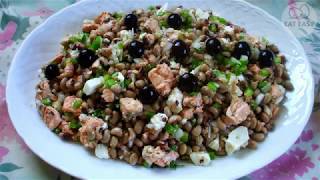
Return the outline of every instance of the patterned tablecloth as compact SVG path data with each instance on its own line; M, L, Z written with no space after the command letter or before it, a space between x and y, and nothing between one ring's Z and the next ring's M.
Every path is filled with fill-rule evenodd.
M10 121L8 114L5 99L5 89L7 74L11 61L17 49L28 33L52 14L64 7L76 2L75 0L0 0L0 180L15 179L71 179L73 178L55 169L44 162L32 153L17 134ZM314 110L308 124L299 138L289 151L265 167L240 179L309 179L316 180L320 179L320 91L319 83L320 75L320 20L318 12L320 12L320 1L316 0L309 0L301 2L295 2L295 0L247 0L250 2L264 9L274 16L279 19L295 33L301 42L311 62L316 85Z

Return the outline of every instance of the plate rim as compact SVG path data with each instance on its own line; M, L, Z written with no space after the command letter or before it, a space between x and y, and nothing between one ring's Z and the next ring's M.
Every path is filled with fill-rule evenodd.
M55 165L51 160L47 158L42 156L42 154L38 152L39 150L31 145L30 141L24 137L20 136L21 132L15 122L11 117L14 117L13 112L13 108L11 101L10 90L12 82L10 77L12 77L13 70L12 66L18 62L18 56L25 47L26 43L28 39L36 34L51 21L55 20L54 19L65 11L85 3L92 3L97 2L103 0L83 0L67 6L61 9L49 17L43 22L30 32L27 36L23 41L19 48L16 52L11 63L8 73L6 89L5 96L6 94L6 102L10 119L14 127L18 134L23 140L30 150L35 154L42 160L49 164L51 166L62 171L67 174L71 175L78 178L85 178L80 176L79 176L73 172L67 172L68 170L62 167ZM306 64L306 69L310 72L311 76L311 83L309 87L313 93L314 91L314 78L313 76L310 62L301 43L298 40L294 34L277 19L273 16L261 8L243 0L231 0L233 1L237 1L245 5L251 9L254 9L270 19L276 24L282 28L292 39L301 51L301 54L305 60L304 61L305 66ZM294 144L294 140L289 146L281 151L283 152L269 162L248 172L244 172L243 176L263 167L275 160L285 153ZM301 123L301 127L299 134L301 134L304 128L308 122L312 112L312 108L310 108L306 114L307 119ZM314 93L311 94L311 99L310 103L313 108L314 101ZM157 1L153 1L149 4L156 4ZM235 176L232 178L238 178L242 176ZM206 0L204 1L210 1Z

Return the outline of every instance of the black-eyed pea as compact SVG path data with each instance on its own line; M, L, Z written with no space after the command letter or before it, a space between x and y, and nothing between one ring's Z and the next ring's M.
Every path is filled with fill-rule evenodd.
M108 152L109 150L109 155L111 159L116 159L117 157L117 152L116 148L109 148Z
M143 142L139 139L135 139L134 142L134 144L138 147L143 147Z
M201 126L199 125L196 126L196 127L192 129L192 135L196 137L200 135L202 130Z
M135 86L138 88L140 88L144 87L145 83L144 80L138 80L135 82Z
M103 143L108 143L110 141L111 133L110 135L110 130L106 129L104 132L103 137L101 141Z
M179 154L182 155L186 154L187 152L187 145L185 144L180 144L178 148Z
M265 135L262 133L256 133L253 135L253 139L258 142L261 142L265 139Z
M247 147L251 149L256 149L257 147L257 142L255 140L249 139L248 144L248 146Z
M112 136L110 142L109 146L113 148L115 148L118 144L118 138L114 136Z
M192 152L199 152L200 150L200 146L192 146Z
M172 113L170 109L170 107L166 106L164 108L164 112L168 118L169 117L173 114Z
M117 127L116 127L112 129L111 130L111 135L118 136L116 137L121 137L123 134L123 132L121 128Z
M139 157L138 156L136 153L132 153L129 158L128 162L132 165L135 165L137 162Z
M188 121L183 125L183 129L187 131L188 132L190 132L192 129L192 124Z
M134 130L136 134L141 134L142 131L144 127L144 122L142 120L138 120L138 122L137 120L134 126Z

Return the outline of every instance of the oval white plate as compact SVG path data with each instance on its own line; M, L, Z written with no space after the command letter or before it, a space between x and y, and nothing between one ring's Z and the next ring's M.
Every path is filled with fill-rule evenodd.
M63 141L48 129L42 121L35 106L35 86L39 82L38 70L59 52L59 43L65 35L79 31L83 20L94 17L102 11L119 11L127 12L132 9L139 8L146 8L150 5L165 4L165 0L150 1L138 0L131 1L127 0L85 0L64 9L52 16L29 35L18 51L10 68L6 94L10 116L17 131L31 149L41 158L50 164L72 175L86 179L107 178L111 179L118 178L137 178L141 179L176 178L182 177L193 178L236 178L247 174L269 163L281 155L292 145L299 135L307 122L312 109L314 85L309 63L302 47L295 37L279 22L262 10L242 1L231 0L227 1L216 0L178 1L180 0L170 1L169 6L180 5L187 7L196 7L204 9L212 9L222 16L237 24L246 28L248 32L255 35L264 36L279 46L280 50L284 53L288 59L287 65L295 90L287 95L287 99L284 105L286 109L281 116L274 131L270 133L265 141L259 144L258 149L254 151L243 151L229 157L222 158L212 161L211 166L205 167L187 166L176 170L160 169L149 169L138 167L134 167L118 161L97 159L81 146Z

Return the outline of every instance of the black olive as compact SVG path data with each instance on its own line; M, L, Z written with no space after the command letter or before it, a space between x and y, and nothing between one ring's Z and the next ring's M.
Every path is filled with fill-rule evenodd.
M45 72L45 77L49 80L51 80L58 76L60 74L59 71L58 65L54 64L49 64L45 69L44 74Z
M248 57L250 59L251 54L251 50L249 44L247 42L241 41L237 43L236 43L234 48L233 55L236 59L240 59L242 55L244 55Z
M138 99L144 104L152 104L157 101L159 95L155 89L153 87L149 86L147 86L143 87L143 88L139 90Z
M206 50L208 54L213 55L214 55L218 53L222 50L221 42L216 38L209 38L206 42Z
M167 24L168 22L169 27L176 29L180 29L183 23L182 19L179 14L173 13L169 15L167 19Z
M177 61L180 61L187 57L189 53L189 47L181 40L175 40L173 43L171 50L171 55L176 58Z
M271 67L273 63L274 59L274 54L269 50L261 50L259 56L259 63L260 67Z
M132 40L128 46L128 52L131 57L136 58L140 58L144 53L144 46L143 48L144 44L143 43L139 41L133 40L133 42Z
M99 58L98 57L95 53L94 51L87 49L83 49L79 51L78 62L82 68L87 68L91 66L95 61L95 60Z
M136 15L132 14L127 14L124 19L124 24L128 30L131 30L133 27L133 29L137 29L137 23L138 19Z
M197 77L190 73L184 73L183 75L179 77L179 79L178 86L180 90L190 93L195 91L198 87L198 81Z

